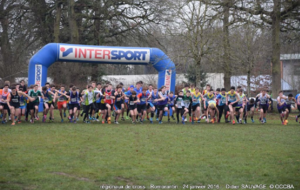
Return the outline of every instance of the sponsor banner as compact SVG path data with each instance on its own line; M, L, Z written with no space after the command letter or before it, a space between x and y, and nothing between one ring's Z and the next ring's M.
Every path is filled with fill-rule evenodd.
M41 92L42 88L42 65L38 64L36 64L35 67L35 84L39 85L38 86L38 90L40 90Z
M172 70L168 69L167 71L166 69L165 76L165 80L164 85L165 83L166 89L169 93L171 89L171 80Z
M150 59L150 50L148 49L133 49L111 48L96 47L86 46L88 47L81 46L60 45L59 48L59 59L64 60L76 60L87 61L110 62L125 62L132 63L136 62L141 63L149 63Z

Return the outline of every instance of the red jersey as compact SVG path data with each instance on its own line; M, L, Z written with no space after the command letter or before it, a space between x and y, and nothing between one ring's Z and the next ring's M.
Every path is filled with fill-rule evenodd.
M105 91L105 101L104 99L105 103L109 104L113 104L113 99L111 99L112 94L112 90L109 92Z

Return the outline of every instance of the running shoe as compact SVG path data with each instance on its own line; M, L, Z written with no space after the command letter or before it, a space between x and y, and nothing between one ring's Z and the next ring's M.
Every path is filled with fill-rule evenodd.
M232 124L235 125L235 120L232 120Z

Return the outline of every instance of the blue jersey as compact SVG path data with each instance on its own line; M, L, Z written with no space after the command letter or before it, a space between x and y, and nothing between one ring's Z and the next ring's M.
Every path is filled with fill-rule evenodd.
M140 95L139 93L137 97L140 99L140 103L138 103L142 105L146 104L147 100L147 99L149 96L149 94L148 93L144 94L145 93L140 93Z
M168 105L170 106L174 106L175 95L171 96L168 96L169 101L167 102L169 102Z
M140 89L134 88L134 90L137 94L137 95L141 93L142 93L142 86Z
M167 92L164 93L160 92L158 93L162 96L160 97L164 97L166 99L164 100L158 101L158 105L166 105L168 102L168 96Z
M158 103L153 101L156 99L159 99L158 92L154 93L153 91L151 97L151 102L155 105Z
M300 93L296 95L295 98L297 102L295 103L300 103L300 99L298 102L298 98L300 95Z
M218 94L216 98L217 100L218 98L218 105L221 106L225 105L226 103L226 93L225 95L219 94Z
M79 104L79 100L78 102L79 98L79 94L77 91L74 95L73 92L72 93L71 91L70 96L69 104Z
M151 93L149 90L147 90L146 93L150 95L150 93L151 95L153 91L153 89ZM152 98L151 98L147 100L147 102L151 102L152 104Z

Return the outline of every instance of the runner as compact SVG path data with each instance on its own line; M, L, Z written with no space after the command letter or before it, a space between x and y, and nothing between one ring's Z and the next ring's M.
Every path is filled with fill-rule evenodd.
M124 97L125 99L125 95L122 90L122 86L120 85L118 85L114 94L115 101L114 108L116 113L115 118L115 122L113 123L118 124L119 124L118 121L119 118L122 113L122 101Z
M62 85L59 91L55 91L58 93L57 99L58 97L57 107L59 111L61 119L61 122L65 121L63 119L63 114L65 118L66 116L67 103L67 99L66 95L67 91L65 91L65 87L63 86ZM62 110L64 111L62 116Z
M66 96L69 100L69 106L68 104L69 110L69 117L68 115L69 122L71 122L76 123L77 121L77 112L79 107L81 95L77 90L77 89L74 85L71 90L71 92L69 92L65 95L68 95Z
M174 102L177 96L171 91L168 97L168 122L170 122L170 111L172 111L172 115L171 116L174 121L175 119L174 115L175 109L175 107Z
M6 83L3 88L4 89L0 90L1 97L0 101L1 105L0 109L1 109L3 113L2 116L2 124L5 124L7 122L6 117L6 116L8 113L9 108L7 102L7 98L10 92L9 91L9 85Z
M147 87L143 87L142 89L142 93L139 93L137 96L137 97L140 101L137 105L137 109L140 120L141 125L142 124L144 120L146 115L147 115L147 106L146 106L148 98L149 98L150 94L148 93L147 92L148 88Z
M7 104L10 109L11 113L12 123L11 125L15 125L15 117L19 119L17 120L20 125L21 122L20 105L20 95L21 95L28 98L30 102L31 101L34 101L35 99L28 96L28 95L21 91L17 91L16 87L12 87L11 90L12 90L8 95L7 100Z
M179 113L181 114L181 118L183 116L184 108L184 104L183 100L184 98L183 91L179 91L178 95L175 101L176 111L177 124L179 124Z
M258 100L259 104L259 109L260 113L261 123L266 123L266 116L268 108L268 101L270 97L267 93L266 95L266 90L263 89L261 93L257 95Z
M234 110L240 100L237 93L236 94L235 88L233 85L230 90L227 94L226 99L226 106L228 106L230 114L231 121L233 125L235 124L234 115L234 111L236 110ZM226 116L228 119L228 114L229 116L228 112Z
M168 95L166 91L166 86L162 86L159 91L158 94L159 98L154 100L155 101L156 101L158 106L159 120L159 124L162 124L162 120L164 112L167 112L168 110L168 104L167 106L168 100Z
M224 110L224 115L226 114L225 111L227 106L226 105L226 90L227 89L223 88L221 89L221 93L218 94L216 98L218 101L217 100L218 105L217 103L217 108L219 112L218 124L219 123L220 123L223 113ZM227 123L227 119L228 118L224 117L225 118L225 122Z
M196 122L200 123L201 117L200 118L201 112L201 102L203 98L202 93L201 95L200 90L198 87L195 89L195 93L192 93L192 110L193 114L192 119L193 117L192 123L194 123L194 121L198 121Z
M183 97L183 105L182 107L183 111L182 120L182 124L186 124L185 123L186 116L189 111L189 108L192 103L192 99L190 91L189 90L185 93L187 94Z
M42 93L44 97L43 102L43 109L44 107L43 113L43 117L42 122L45 122L47 118L48 111L50 110L51 113L51 110L53 114L54 105L53 107L53 97L55 100L56 96L55 97L56 93L56 92L54 93L50 90L48 90L47 86L44 86L42 89ZM50 122L51 120L51 115L50 117Z
M209 122L214 123L216 120L215 116L216 114L218 119L219 117L219 112L216 106L216 101L212 100L211 99L208 103L207 111L207 115L211 116L207 118L207 123L211 123Z
M30 91L28 95L33 98L35 99L35 100L29 103L29 110L31 114L31 117L30 122L33 123L34 123L34 119L37 120L39 120L38 114L39 104L40 103L39 98L43 98L44 100L44 97L42 93L38 90L38 85L33 85L33 90Z
M132 94L128 97L124 97L129 100L129 106L130 114L132 119L132 123L135 124L136 122L136 117L138 113L137 112L137 103L139 103L139 100L136 95L136 91L132 90L131 93Z

